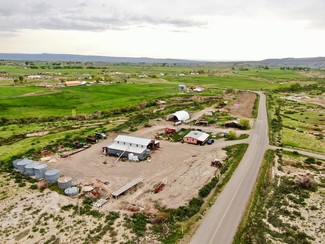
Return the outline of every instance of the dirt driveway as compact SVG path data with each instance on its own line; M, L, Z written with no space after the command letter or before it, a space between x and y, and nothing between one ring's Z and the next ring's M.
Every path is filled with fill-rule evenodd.
M157 201L161 204L170 207L177 207L184 204L191 198L196 195L199 189L206 183L217 173L217 169L210 166L210 162L216 158L224 159L226 155L222 148L228 145L237 144L239 141L229 142L222 140L218 140L212 145L199 146L165 141L160 141L160 148L152 153L151 161L133 162L119 160L115 164L116 158L103 155L101 151L103 146L104 147L118 135L111 133L108 138L77 154L65 158L61 158L57 155L48 165L52 168L58 168L61 174L73 177L74 182L86 184L96 182L96 179L109 183L107 189L109 195L118 188L136 178L140 177L144 177L144 184L137 191L125 195L118 199L111 199L109 203L104 207L110 209L121 209L123 205L134 204L141 206L153 206ZM157 131L162 131L166 126L166 122L158 122L152 127L140 129L130 135L149 138L153 138ZM156 194L152 193L156 185L167 180L167 185L160 193Z

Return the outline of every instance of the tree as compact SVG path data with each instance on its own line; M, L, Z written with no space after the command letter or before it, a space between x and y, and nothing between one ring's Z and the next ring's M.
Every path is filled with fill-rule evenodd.
M240 119L239 124L240 128L244 130L246 130L250 129L250 127L249 120L247 119Z

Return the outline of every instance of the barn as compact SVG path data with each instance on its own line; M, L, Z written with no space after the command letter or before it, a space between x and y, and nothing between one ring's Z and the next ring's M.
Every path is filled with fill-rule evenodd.
M172 114L170 114L167 116L167 120L170 121L176 121L174 122L180 121L184 122L188 120L189 118L190 120L190 116L189 113L183 110L182 111L178 111Z
M207 141L209 137L209 134L206 133L201 131L191 131L183 138L184 142L191 144L202 145L204 145Z
M107 147L107 151L106 149L107 155L121 157L119 156L141 160L145 160L149 155L150 157L150 149L154 149L159 148L159 141L143 138L128 136L122 135L118 135Z

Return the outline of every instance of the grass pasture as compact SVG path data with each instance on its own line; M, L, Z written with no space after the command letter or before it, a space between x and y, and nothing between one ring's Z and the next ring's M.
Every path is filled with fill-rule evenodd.
M209 76L205 75L199 76L166 76L165 79L171 82L190 85L198 86L202 85L203 86L214 86L220 88L228 88L230 87L235 89L258 90L264 90L275 89L279 88L279 85L268 81L263 80L253 77L254 78L249 77L241 76L231 74L228 76Z
M284 128L283 131L283 143L285 147L289 147L296 148L306 149L310 151L314 151L318 152L325 153L325 140L320 140L315 138L315 136L295 131L295 130Z
M0 117L12 118L52 116L60 116L71 115L72 109L76 109L77 114L88 114L96 111L100 111L136 105L141 102L149 100L153 100L162 97L171 96L177 93L177 86L170 84L145 84L141 85L125 84L114 85L83 87L75 87L61 88L62 93L48 94L36 96L31 96L8 98L0 100ZM38 91L40 89L28 89L20 92ZM12 97L20 93L7 90L12 93Z

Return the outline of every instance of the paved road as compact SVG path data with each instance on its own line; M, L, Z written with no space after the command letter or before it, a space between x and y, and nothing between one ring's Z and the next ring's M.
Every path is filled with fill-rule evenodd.
M258 116L251 135L249 139L249 146L242 160L231 179L222 192L213 206L209 210L202 221L200 226L190 241L191 244L224 244L231 243L241 219L251 192L255 183L260 166L262 162L265 151L269 147L267 118L266 107L266 100L265 95L260 93L260 99Z

